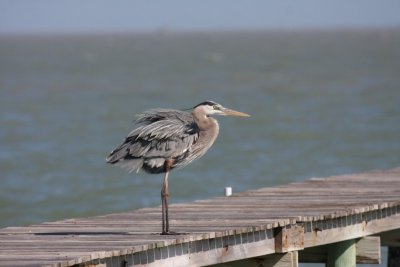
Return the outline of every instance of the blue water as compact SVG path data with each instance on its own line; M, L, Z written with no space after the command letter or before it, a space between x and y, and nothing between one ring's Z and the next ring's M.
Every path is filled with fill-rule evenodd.
M221 126L220 135L214 145L204 157L185 168L172 173L170 181L171 203L184 202L222 195L224 186L232 186L235 192L303 180L309 178L395 167L400 165L400 30L376 31L277 32L223 33L68 36L0 36L0 227L30 224L67 218L97 215L159 205L159 194L163 175L131 174L105 163L105 156L119 144L131 129L135 114L149 108L160 107L184 109L189 108L206 99L214 100L226 106L251 114L249 119L219 117Z

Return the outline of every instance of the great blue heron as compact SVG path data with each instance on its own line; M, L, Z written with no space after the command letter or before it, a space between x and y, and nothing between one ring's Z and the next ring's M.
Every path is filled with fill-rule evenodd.
M168 207L169 190L168 189L168 176L171 169L185 166L194 160L202 156L212 146L219 132L219 126L217 120L209 116L212 115L228 115L248 117L248 114L226 108L219 104L212 101L205 101L195 106L191 112L171 109L154 109L146 111L138 115L135 124L136 127L130 132L121 145L110 153L106 159L108 163L115 164L130 171L138 171L141 169L151 174L165 173L164 180L161 192L162 212L162 234L172 234L169 230Z

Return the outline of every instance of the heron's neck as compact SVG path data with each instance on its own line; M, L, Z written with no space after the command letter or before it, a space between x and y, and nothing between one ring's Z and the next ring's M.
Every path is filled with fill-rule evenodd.
M193 151L197 151L198 155L199 156L203 155L212 145L216 139L219 133L219 125L216 119L209 117L205 115L197 115L193 114L194 120L198 127L200 131L199 130L199 135L197 140L192 148Z
M192 113L194 120L200 130L200 131L204 131L213 129L217 129L218 131L219 126L217 120L204 114L198 114L194 112L195 113Z

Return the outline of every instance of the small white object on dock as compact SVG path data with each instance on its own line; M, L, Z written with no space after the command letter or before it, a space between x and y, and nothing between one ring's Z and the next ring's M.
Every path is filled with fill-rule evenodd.
M232 187L225 187L225 196L227 196L227 197L232 195Z

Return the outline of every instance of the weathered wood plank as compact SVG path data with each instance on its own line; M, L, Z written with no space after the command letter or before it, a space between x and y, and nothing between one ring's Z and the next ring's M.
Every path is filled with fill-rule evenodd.
M379 219L367 222L363 220L357 221L353 224L342 227L330 228L323 226L323 222L316 224L316 227L310 232L306 232L304 236L305 240L305 248L309 247L313 247L337 242L348 239L354 239L375 234L382 232L396 229L400 228L400 214L396 215Z
M280 253L284 253L292 251L300 250L304 249L304 227L300 225L295 225L291 227L280 227L275 229L275 252Z
M356 262L362 264L380 264L381 260L381 246L380 237L372 236L368 236L360 239L356 241Z

